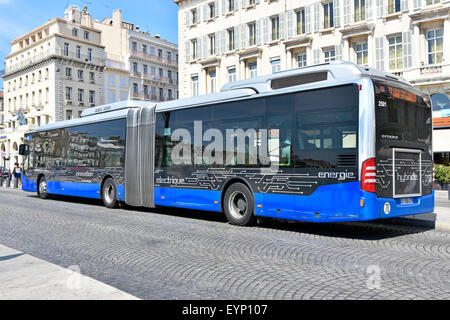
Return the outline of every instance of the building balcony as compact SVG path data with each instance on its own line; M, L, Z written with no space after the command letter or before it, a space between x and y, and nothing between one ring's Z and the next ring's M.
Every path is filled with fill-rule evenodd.
M149 61L153 63L162 64L168 66L177 68L178 67L178 63L176 60L164 58L159 56L150 54L135 50L131 49L130 53L132 57L140 58Z
M103 67L105 64L105 60L101 58L80 54L75 53L77 52L66 52L61 48L50 48L31 57L23 60L17 63L10 65L6 67L4 75L8 75L15 72L26 68L30 66L54 57L69 59L89 64L101 66Z

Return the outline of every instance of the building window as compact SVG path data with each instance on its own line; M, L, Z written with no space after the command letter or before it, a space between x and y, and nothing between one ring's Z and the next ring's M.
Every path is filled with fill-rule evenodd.
M158 49L158 58L161 59L162 59L163 53L164 52L160 49Z
M279 71L281 70L281 66L280 59L275 59L277 60L273 60L271 61L272 73L280 72Z
M148 86L146 85L143 86L144 96L146 98L150 97L149 96Z
M72 99L72 88L70 87L66 87L66 99L67 101L71 101ZM34 101L34 98L33 99Z
M390 69L392 70L399 69L403 68L403 52L402 37L400 34L399 36L391 37L388 39L389 45L389 61Z
M93 84L95 81L95 73L94 72L90 72L90 80Z
M89 32L88 31L84 31L84 38L85 40L89 40Z
M192 51L191 49L192 55L192 59L197 59L197 39L193 39L192 41L191 39L191 45Z
M108 82L110 86L114 86L115 83L115 79L114 75L109 75L108 78L109 81Z
M72 118L72 110L66 110L66 120L71 120Z
M235 82L236 80L236 68L234 67L228 69L228 81L231 82Z
M169 50L167 53L167 60L170 61L172 60L171 52Z
M442 1L438 0L426 0L426 4L428 5L440 3Z
M72 73L71 70L72 72L71 68L66 68L66 73L65 71L66 77L71 78L72 77Z
M280 37L280 31L279 16L277 16L271 18L271 24L272 28L271 37L272 40L278 40Z
M82 89L78 89L78 102L84 102L84 90Z
M69 56L69 45L68 43L64 43L64 54L65 56Z
M257 62L255 61L256 62L252 62L248 63L249 74L250 78L254 78L257 77Z
M192 9L191 12L191 24L196 24L198 20L197 13L197 9Z
M324 50L324 62L328 62L337 60L336 59L336 55L334 47L333 49L330 49Z
M80 46L76 46L76 57L77 59L81 59L81 48Z
M324 29L330 28L334 26L333 6L333 2L330 2L323 4L324 12Z
M227 0L228 13L229 12L233 11L235 10L234 3L235 0Z
M354 21L356 22L365 20L366 18L365 5L366 7L365 1L367 0L354 0Z
M138 72L138 66L136 62L133 62L133 72L136 73Z
M132 51L136 52L137 50L137 43L136 42L132 42Z
M88 61L92 61L92 49L88 49Z
M78 70L78 77L79 79L83 79L83 74L84 76L83 70Z
M145 45L142 45L142 50L143 54L147 54L147 45L143 44Z
M72 30L72 35L76 37L78 36L78 29L74 28Z
M234 28L232 29L230 29L226 32L228 32L228 50L230 51L234 50L234 43L235 39Z
M442 63L443 59L443 29L435 29L433 30L429 30L427 31L428 53L428 64L438 64Z
M170 89L168 89L168 99L171 100L173 99L172 90Z
M209 10L209 18L213 18L215 17L215 13L216 7L215 9L215 4L216 3L212 2L208 4Z
M95 104L95 91L89 91L89 101L91 104Z
M249 46L255 45L256 43L256 23L254 22L248 24L249 40Z
M306 57L307 59L306 53L301 53L297 55L297 63L298 67L303 67L307 65L307 62Z
M159 100L162 101L164 100L164 92L163 88L159 88Z
M364 43L356 44L355 47L355 49L357 64L367 66L368 64L368 43L366 42Z
M194 96L198 96L199 94L199 89L198 76L193 76L191 77L192 87L192 95Z
M133 83L133 92L136 96L138 93L138 84L137 83Z
M144 64L143 67L143 73L146 74L148 73L148 66Z
M212 93L216 92L216 69L210 69L208 73L209 81L209 85L210 93Z
M303 9L300 10L296 12L297 23L296 27L297 35L304 34L305 32L305 10Z
M391 13L399 12L401 9L401 0L388 0L388 14L393 14Z
M210 55L214 55L215 53L215 34L211 34L213 35L209 35L209 53Z

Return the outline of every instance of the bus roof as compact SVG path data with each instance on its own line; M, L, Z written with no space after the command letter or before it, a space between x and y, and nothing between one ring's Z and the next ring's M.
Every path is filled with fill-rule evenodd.
M308 85L315 83L319 86L330 84L337 81L341 82L354 80L363 77L372 77L383 78L397 81L410 86L412 85L404 79L400 77L368 67L358 65L351 62L343 61L332 61L332 62L304 67L278 72L260 77L232 82L224 85L221 90L223 92L244 88L251 88L259 93L263 93L289 87Z

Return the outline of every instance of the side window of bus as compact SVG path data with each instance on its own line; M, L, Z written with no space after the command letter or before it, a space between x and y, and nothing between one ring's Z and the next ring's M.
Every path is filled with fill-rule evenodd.
M221 160L223 164L217 163L213 166L244 167L255 167L259 166L258 148L258 130L264 126L265 110L265 103L264 99L253 99L251 100L232 102L219 105L213 107L214 126L221 134L223 138L223 149L218 151L216 158Z
M268 147L268 155L271 162L276 162L282 167L290 167L293 163L292 159L293 153L293 134L294 106L295 96L291 94L287 95L277 96L266 98L266 111L268 135L268 139L267 143Z
M356 165L357 147L358 112L358 91L356 86L352 85L339 87L320 89L306 92L298 93L296 99L296 120L297 126L295 156L295 166L301 168L316 168L337 167L339 164L339 159L345 159L347 164Z

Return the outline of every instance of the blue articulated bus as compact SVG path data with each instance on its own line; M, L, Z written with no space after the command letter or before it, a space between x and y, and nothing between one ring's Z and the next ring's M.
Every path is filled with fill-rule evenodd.
M224 212L231 224L251 225L257 216L313 222L334 222L371 220L434 212L431 106L429 97L414 88L406 81L390 74L346 62L331 62L226 84L218 93L161 103L127 101L86 109L80 118L46 125L26 134L21 151L27 156L24 165L23 190L37 193L40 198L63 195L102 199L106 207L115 207L121 202L134 206L153 207L164 206Z

